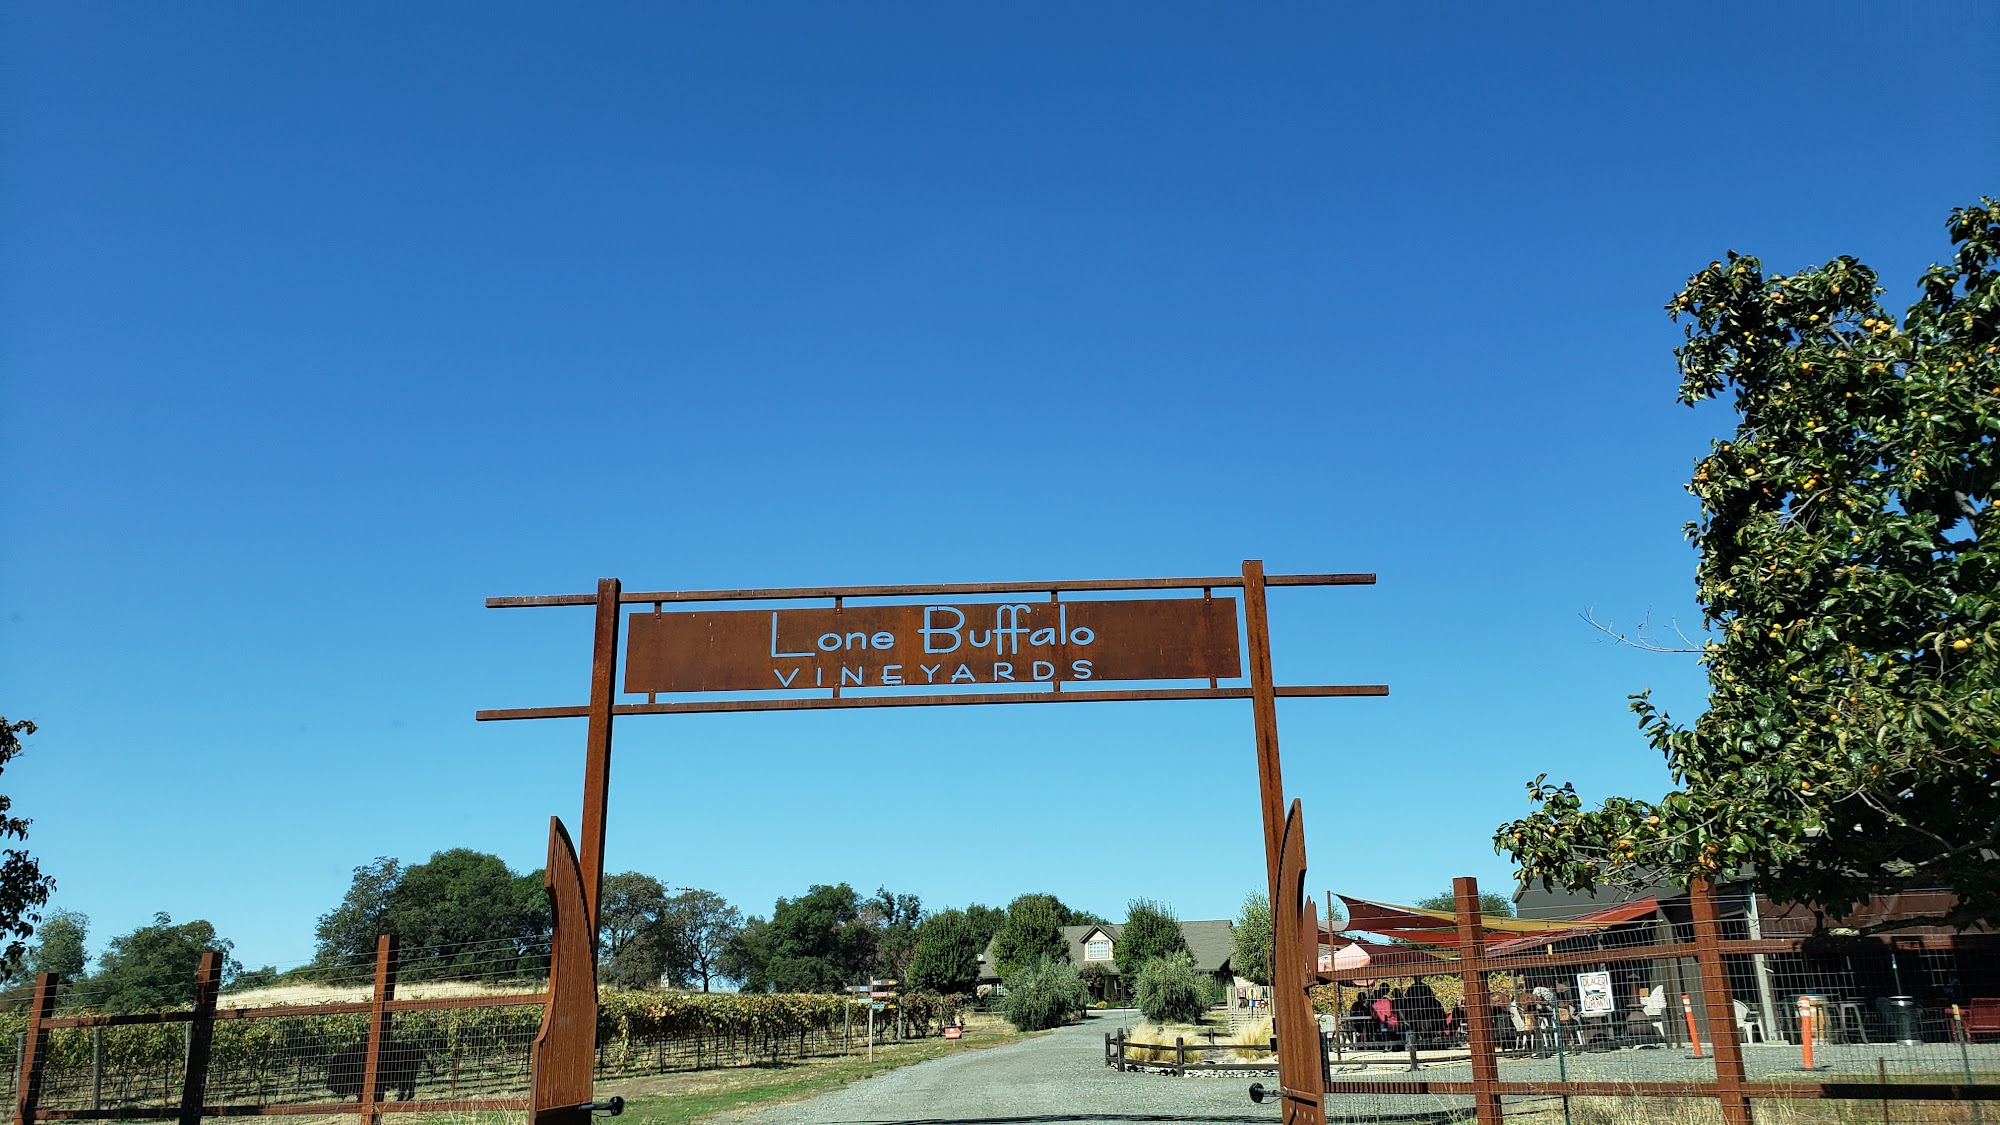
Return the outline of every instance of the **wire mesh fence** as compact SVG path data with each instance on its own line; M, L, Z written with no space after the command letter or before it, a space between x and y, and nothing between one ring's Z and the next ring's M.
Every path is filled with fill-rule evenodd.
M1678 901L1645 901L1602 912L1603 924L1556 925L1539 919L1507 920L1464 941L1467 917L1408 913L1407 927L1434 926L1432 942L1328 944L1314 998L1327 1039L1328 1119L1385 1120L1411 1116L1489 1121L1559 1112L1565 1121L1751 1122L2000 1121L2000 937L1935 930L1888 936L1828 931L1795 913L1758 911L1754 897L1728 904L1709 887ZM1328 971L1337 955L1346 968ZM1384 907L1375 924L1390 924Z
M222 989L219 956L211 955L187 985L185 1004L148 1011L104 1012L88 1006L89 991L42 982L32 1011L0 1014L0 1042L13 1041L6 1075L26 1113L21 1120L178 1118L273 1114L349 1119L420 1112L431 1125L519 1121L529 1104L534 1043L541 1029L550 988L548 950L506 941L408 947L385 937L370 965L353 960L297 965ZM938 1035L961 1018L970 998L915 992L896 996L871 1024L865 1006L839 996L605 992L599 997L594 1069L599 1079L746 1065L867 1050L869 1042Z

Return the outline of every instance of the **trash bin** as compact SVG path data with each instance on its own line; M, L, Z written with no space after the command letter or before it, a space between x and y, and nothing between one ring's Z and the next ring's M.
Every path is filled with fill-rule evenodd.
M1904 1045L1920 1045L1922 1041L1921 1032L1921 1009L1916 999L1908 996L1891 996L1883 1000L1883 1013L1887 1019L1891 1039Z

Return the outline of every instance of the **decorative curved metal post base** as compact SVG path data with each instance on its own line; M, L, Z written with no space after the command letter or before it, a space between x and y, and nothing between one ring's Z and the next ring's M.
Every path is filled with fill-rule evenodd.
M1307 991L1317 980L1319 932L1316 906L1305 890L1306 858L1301 803L1294 799L1287 813L1279 858L1276 900L1272 904L1274 931L1273 1006L1276 1027L1283 1125L1324 1125L1325 1068L1322 1041Z
M545 883L553 918L549 1000L532 1049L532 1080L530 1100L533 1125L588 1125L592 1105L597 1013L594 937L576 850L559 818L552 817Z

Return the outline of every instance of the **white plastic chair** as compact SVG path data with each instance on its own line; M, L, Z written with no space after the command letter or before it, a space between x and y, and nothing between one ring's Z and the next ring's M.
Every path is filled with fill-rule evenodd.
M1732 1003L1741 1042L1751 1042L1753 1030L1756 1041L1765 1042L1770 1041L1761 1022L1761 1016L1752 1012L1748 1004L1741 1000L1733 1000Z
M1666 1036L1665 1014L1667 1007L1663 986L1656 986L1642 998L1641 1008L1645 1016L1650 1020L1657 1035L1664 1040Z

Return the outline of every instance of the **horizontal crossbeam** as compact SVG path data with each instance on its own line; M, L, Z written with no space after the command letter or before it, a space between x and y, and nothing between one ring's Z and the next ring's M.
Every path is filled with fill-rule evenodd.
M1485 1091L1506 1097L1547 1096L1716 1098L1719 1085L1712 1081L1501 1081L1490 1085L1460 1080L1337 1080L1328 1083L1328 1094L1467 1096ZM1746 1097L1761 1099L1898 1100L1947 1101L1990 1100L2000 1095L2000 1085L1947 1082L1889 1083L1783 1081L1744 1084L1741 1088Z
M374 1113L459 1113L521 1111L530 1108L526 1098L474 1098L372 1103ZM357 1111L357 1102L347 1101L292 1104L239 1104L202 1106L201 1117L284 1116L353 1116ZM94 1120L174 1120L181 1117L181 1109L152 1106L126 1106L100 1109L35 1109L35 1120L89 1121Z
M698 700L614 705L613 715L671 714L960 705L1099 702L1130 702L1172 700L1250 700L1252 690L1247 687L1130 690L1090 690L949 694L929 694L758 699ZM1308 685L1276 688L1278 697L1381 697L1389 694L1387 685ZM475 713L478 721L588 717L588 705L571 706L482 710Z
M1242 588L1244 581L1240 575L1206 577L955 584L898 585L687 591L621 591L619 601L623 604L679 603L885 597L931 597L955 595L1128 591L1172 589ZM1374 585L1378 577L1372 573L1272 575L1265 578L1266 586L1317 586ZM561 595L488 597L486 608L519 608L596 605L596 594L567 594Z

